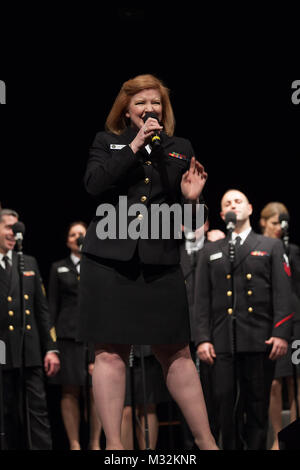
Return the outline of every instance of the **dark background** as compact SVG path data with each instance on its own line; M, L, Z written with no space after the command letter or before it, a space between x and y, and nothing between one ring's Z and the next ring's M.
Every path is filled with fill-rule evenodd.
M238 20L231 16L231 11L213 10L208 14L198 7L180 6L148 8L112 5L98 10L76 7L67 13L51 10L33 13L41 16L30 23L22 21L22 13L19 9L19 21L3 36L5 47L1 62L1 78L7 84L7 105L1 107L1 172L0 199L2 206L16 209L26 226L25 251L37 257L46 283L51 262L66 255L65 231L69 222L80 219L89 222L96 209L94 201L86 194L82 182L90 145L97 131L103 130L106 117L123 82L141 73L154 73L169 87L177 124L175 134L191 140L197 157L210 175L205 190L205 198L210 210L211 228L225 229L219 215L219 204L223 193L230 188L237 188L246 193L254 208L252 224L257 231L260 211L267 202L277 200L286 204L291 214L291 240L297 243L300 237L300 222L298 218L298 173L300 106L293 105L291 83L299 77L294 69L296 58L291 52L292 41L282 42L284 22L292 29L291 17L282 19L282 24L272 21L270 14L266 16L249 11L241 12Z

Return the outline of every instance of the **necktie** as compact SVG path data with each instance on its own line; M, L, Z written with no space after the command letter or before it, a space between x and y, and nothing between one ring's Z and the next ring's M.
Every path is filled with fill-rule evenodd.
M3 259L3 260L5 264L5 270L8 276L9 277L10 277L12 268L9 260L8 256L4 256Z
M237 236L235 240L235 249L237 252L240 247L241 245L241 237L239 236Z

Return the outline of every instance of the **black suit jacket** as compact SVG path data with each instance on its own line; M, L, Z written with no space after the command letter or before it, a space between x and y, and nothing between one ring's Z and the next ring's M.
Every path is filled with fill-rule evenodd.
M6 272L0 266L0 339L4 341L6 345L6 369L13 368L21 366L21 353L20 349L22 316L25 316L24 348L25 354L25 367L38 366L43 364L43 355L49 350L57 350L55 330L51 325L47 301L38 266L34 257L24 255L24 263L25 267L23 279L24 309L24 314L21 309L20 290L17 253L13 252L12 265L12 272L10 282L8 281Z
M164 239L119 239L119 196L126 196L128 208L138 203L148 208L154 204L165 204L182 203L180 184L183 173L188 169L190 160L194 153L191 143L187 140L176 137L169 137L165 134L162 135L160 150L149 155L146 150L139 151L135 156L128 144L134 139L136 132L129 127L122 135L104 132L97 133L91 150L85 177L85 185L88 192L96 198L98 204L109 203L116 209L116 239L99 240L96 233L98 223L104 218L100 215L95 216L88 229L83 246L83 252L100 257L125 261L131 259L137 247L140 259L145 263L170 265L179 263L179 256L178 241L172 237L168 240ZM130 215L125 228L136 219L138 214ZM149 226L150 231L150 220L146 216ZM144 217L142 224L146 222ZM181 236L181 226L179 232Z
M262 352L267 349L266 340L272 336L290 339L293 314L291 303L291 285L290 278L285 271L283 246L280 240L270 238L254 233L252 230L240 248L236 257L233 274L235 301L232 309L232 289L230 274L230 265L227 238L212 243L206 244L201 253L197 268L196 281L195 308L196 325L194 334L197 344L208 341L213 343L217 353L223 353L232 352L232 310L236 313L237 352Z
M58 338L65 338L76 339L77 327L79 313L78 300L79 276L76 267L69 256L68 257L52 264L50 273L48 293L49 307L52 322L55 326Z

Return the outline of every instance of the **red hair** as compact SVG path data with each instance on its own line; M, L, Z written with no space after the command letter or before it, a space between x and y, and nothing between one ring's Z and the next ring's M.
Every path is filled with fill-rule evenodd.
M137 93L145 89L156 89L160 92L162 103L162 124L166 133L170 136L174 135L175 121L173 110L169 98L169 89L164 86L163 82L154 76L149 74L140 75L123 83L120 91L117 97L106 120L105 126L106 130L119 135L125 130L128 124L128 120L125 115L128 109L129 103L132 97Z

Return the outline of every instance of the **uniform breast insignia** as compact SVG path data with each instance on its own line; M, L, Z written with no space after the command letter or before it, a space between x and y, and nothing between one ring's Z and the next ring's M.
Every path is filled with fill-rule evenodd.
M60 273L68 272L71 270L67 267L61 266L63 267L59 267L57 268L57 272Z
M250 254L253 256L257 256L261 257L264 256L268 256L269 254L268 252L264 251L252 251Z
M125 147L127 145L114 144L110 144L110 149L117 150L119 150Z
M220 252L210 255L210 261L212 261L222 258L223 254L222 252Z
M28 277L33 276L35 276L35 271L25 271L24 270L23 275Z
M187 156L185 156L185 155L174 152L172 152L168 154L170 155L168 156L172 156L171 157L186 161L188 160Z

